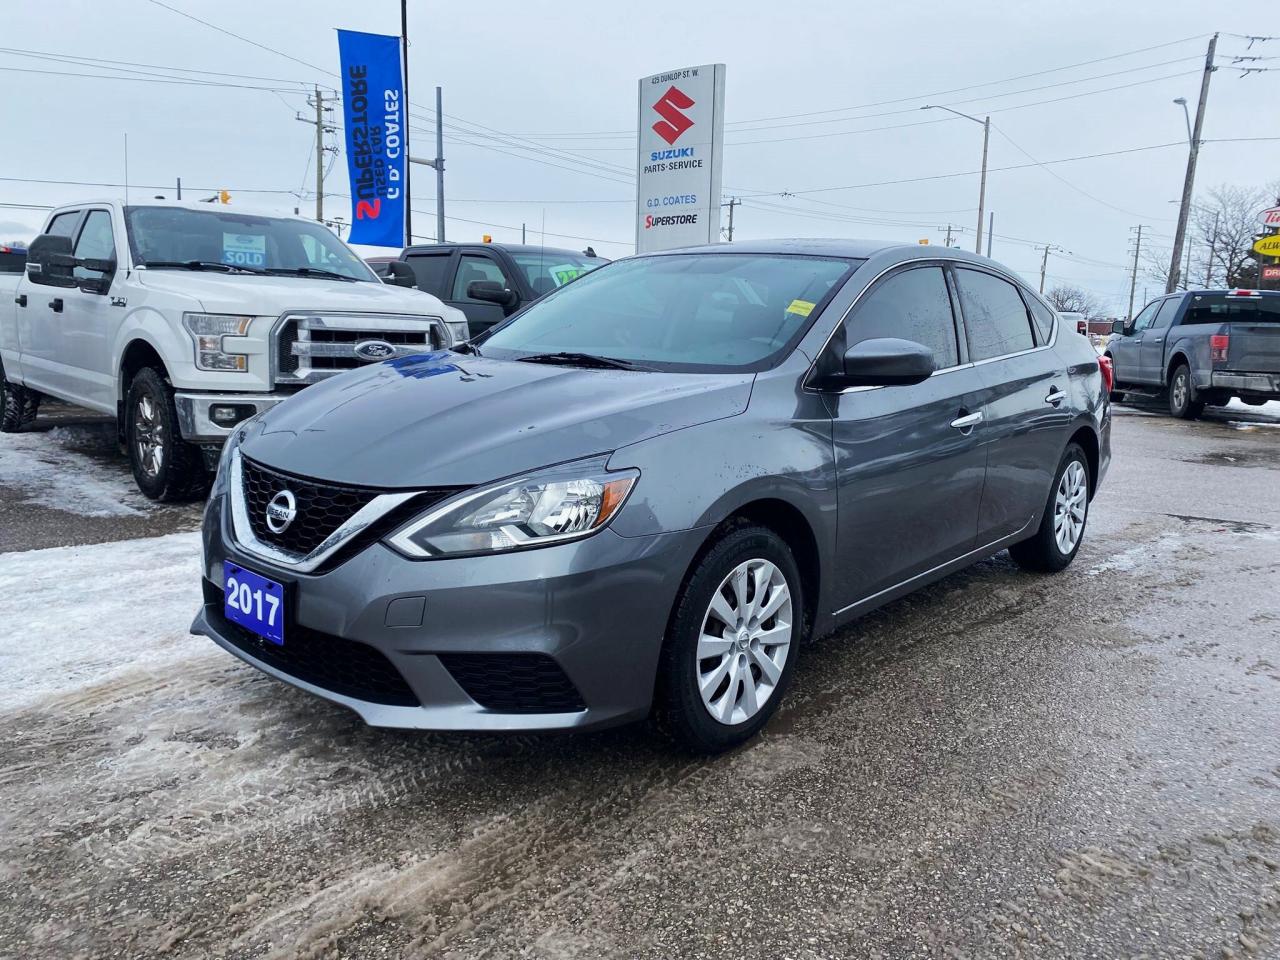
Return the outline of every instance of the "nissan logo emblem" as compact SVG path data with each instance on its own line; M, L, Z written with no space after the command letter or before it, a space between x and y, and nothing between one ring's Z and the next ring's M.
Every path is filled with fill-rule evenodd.
M281 490L268 503L265 510L266 525L274 534L281 534L288 528L297 515L296 499L290 490Z
M396 352L395 346L383 340L370 339L357 343L354 348L355 356L362 361L370 363L385 360L395 356Z

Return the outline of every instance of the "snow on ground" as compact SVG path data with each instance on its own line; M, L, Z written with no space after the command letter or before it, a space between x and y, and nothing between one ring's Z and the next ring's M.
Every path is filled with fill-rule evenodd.
M158 667L211 648L206 640L188 635L188 628L201 600L199 533L189 532L154 538L0 554L0 678L0 710L22 709L48 697L69 693L128 671Z
M0 434L0 487L18 491L31 501L46 507L93 517L142 516L155 507L136 489L125 458L116 456L116 462L91 456L79 451L90 448L109 455L114 453L113 427L108 424L58 426L49 431Z

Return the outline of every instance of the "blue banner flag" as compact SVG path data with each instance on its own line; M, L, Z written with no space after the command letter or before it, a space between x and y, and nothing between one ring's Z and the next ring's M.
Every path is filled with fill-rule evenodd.
M406 244L404 186L407 175L407 140L404 122L407 106L404 102L399 37L338 30L344 111L344 133L352 202L352 216L348 242L398 248Z

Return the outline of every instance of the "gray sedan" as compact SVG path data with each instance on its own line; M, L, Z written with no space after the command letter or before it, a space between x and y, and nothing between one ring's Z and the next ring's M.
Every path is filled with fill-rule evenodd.
M1051 573L1069 564L1081 546L1089 505L1110 461L1110 407L1097 353L1012 273L993 261L954 250L853 241L782 241L712 246L623 259L577 279L458 349L384 361L312 387L238 428L225 448L204 523L204 602L192 627L261 671L353 709L373 725L451 730L586 729L654 716L660 728L698 751L724 750L755 734L778 706L805 642L903 594L1005 549L1025 568Z

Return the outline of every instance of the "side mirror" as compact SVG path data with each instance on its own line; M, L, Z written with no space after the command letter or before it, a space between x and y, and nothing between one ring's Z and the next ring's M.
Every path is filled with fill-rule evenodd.
M101 276L82 278L78 280L79 287L82 291L93 294L104 295L109 291L116 269L116 262L114 258L102 259L84 258L77 261L77 265L91 272L101 274Z
M28 251L26 270L29 281L35 284L68 288L77 286L78 282L73 272L77 262L72 253L72 242L69 237L44 234L33 239Z
M384 283L413 289L417 286L416 276L408 263L398 260L387 261L384 271L378 271Z
M847 349L843 357L842 369L827 377L823 386L841 389L846 387L908 385L919 383L929 378L937 366L932 350L920 343L896 338L874 338L857 343Z
M1123 320L1116 320L1112 322L1111 334L1121 336L1126 334L1127 321Z
M469 299L494 303L504 307L513 307L517 301L517 293L497 281L481 280L469 283L467 287L467 295Z

